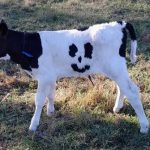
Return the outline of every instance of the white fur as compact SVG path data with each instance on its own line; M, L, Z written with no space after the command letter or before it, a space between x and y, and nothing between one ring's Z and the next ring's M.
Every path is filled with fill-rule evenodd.
M4 61L9 60L10 60L10 56L8 54L5 56L0 58L0 60L6 60Z
M118 113L121 109L122 107L123 109L124 95L120 89L118 85L117 86L117 96L115 105L113 109L114 113Z
M133 63L134 64L137 60L136 52L137 46L137 41L135 40L133 41L131 41L131 50L130 57L131 63Z
M39 68L32 71L32 75L38 82L38 86L37 93L35 99L36 109L31 122L30 130L35 131L39 123L42 108L45 102L46 97L48 97L47 114L50 115L54 110L54 98L55 84L57 80L63 77L68 77L85 76L91 74L99 73L105 75L111 79L115 81L118 86L118 94L114 108L114 112L118 112L123 106L123 102L124 96L126 96L134 109L136 113L140 123L142 133L147 133L148 131L149 124L143 109L138 90L137 86L132 82L128 75L125 58L119 55L119 49L121 45L123 36L122 29L126 25L125 21L122 25L116 22L111 23L99 24L92 26L88 29L84 31L72 30L49 31L45 31L39 32L42 44L43 52L38 61L39 65ZM84 43L90 42L93 47L92 59L84 58ZM79 73L74 71L71 67L71 63L76 63L80 69L86 65L90 65L90 69L83 73ZM136 49L137 44L135 40L131 45L131 61L135 63ZM70 57L69 52L69 46L73 44L77 45L78 51L75 57ZM82 56L82 61L80 64L78 61L78 56Z

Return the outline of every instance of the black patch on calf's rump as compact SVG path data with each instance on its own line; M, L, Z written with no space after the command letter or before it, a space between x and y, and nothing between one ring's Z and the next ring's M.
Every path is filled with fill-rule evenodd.
M69 54L71 57L75 57L78 50L75 44L73 44L69 46Z
M92 59L93 46L89 43L85 43L87 44L84 44L85 53L84 57L87 58Z
M81 68L83 69L78 68L77 64L71 64L72 69L77 72L82 73L86 72L85 71L90 69L90 66L89 65L85 65L85 67Z
M126 24L126 29L128 30L130 34L131 40L133 40L133 41L137 39L136 36L136 35L133 25L129 23Z
M117 21L118 24L122 25L124 23L121 21Z
M134 28L132 24L127 22L126 25L126 27L125 27L129 32L131 39L132 41L133 39L133 41L137 39L136 36L136 34ZM123 21L117 21L118 24L123 25Z
M123 35L122 39L122 43L119 49L119 55L122 57L126 57L126 49L127 37L127 33L125 29L122 30Z

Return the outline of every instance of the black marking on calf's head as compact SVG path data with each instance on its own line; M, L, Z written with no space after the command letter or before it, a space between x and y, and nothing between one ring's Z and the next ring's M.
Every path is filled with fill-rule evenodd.
M122 39L122 43L119 49L119 55L122 57L126 57L126 49L127 37L127 33L125 29L125 27L122 31L123 35Z
M87 44L84 44L85 53L84 57L87 58L92 59L93 46L89 43L85 43Z
M1 20L0 25L0 36L6 36L8 31L8 27L4 20Z
M8 29L7 25L3 19L0 23L0 57L2 57L6 56L7 52L6 47L6 38L8 33Z
M85 71L90 69L90 66L89 65L85 65L85 67L81 68L82 69L78 68L77 64L71 64L72 69L77 72L82 73L86 72Z
M69 46L69 54L71 57L75 57L78 50L75 44L73 44Z

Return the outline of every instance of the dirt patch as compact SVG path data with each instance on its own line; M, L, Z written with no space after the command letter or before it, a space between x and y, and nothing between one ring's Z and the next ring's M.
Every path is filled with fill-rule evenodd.
M143 33L141 37L141 41L145 43L149 43L150 41L150 32L147 32Z

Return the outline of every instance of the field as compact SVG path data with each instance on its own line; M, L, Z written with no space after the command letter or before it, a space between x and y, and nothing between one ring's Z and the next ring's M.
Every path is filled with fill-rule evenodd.
M92 78L95 85L93 86L87 78L65 78L58 81L57 84L55 100L55 105L56 111L52 117L48 117L46 114L46 108L44 107L39 127L36 133L30 133L28 130L29 124L35 108L34 103L34 97L37 87L37 83L30 78L21 70L19 66L9 62L0 61L0 150L10 149L11 150L135 150L150 150L150 132L146 135L140 134L138 121L134 111L126 99L125 105L120 114L114 114L112 110L115 102L116 94L116 86L114 82L103 76L97 75L93 75ZM138 39L138 60L135 66L131 64L127 56L127 63L130 75L140 88L141 96L145 111L149 119L150 117L150 4L149 0L46 0L0 0L0 19L4 19L13 30L26 31L55 30L65 29L78 28L104 22L108 22L116 20L125 20L131 22L135 27ZM129 52L129 45L127 51Z

